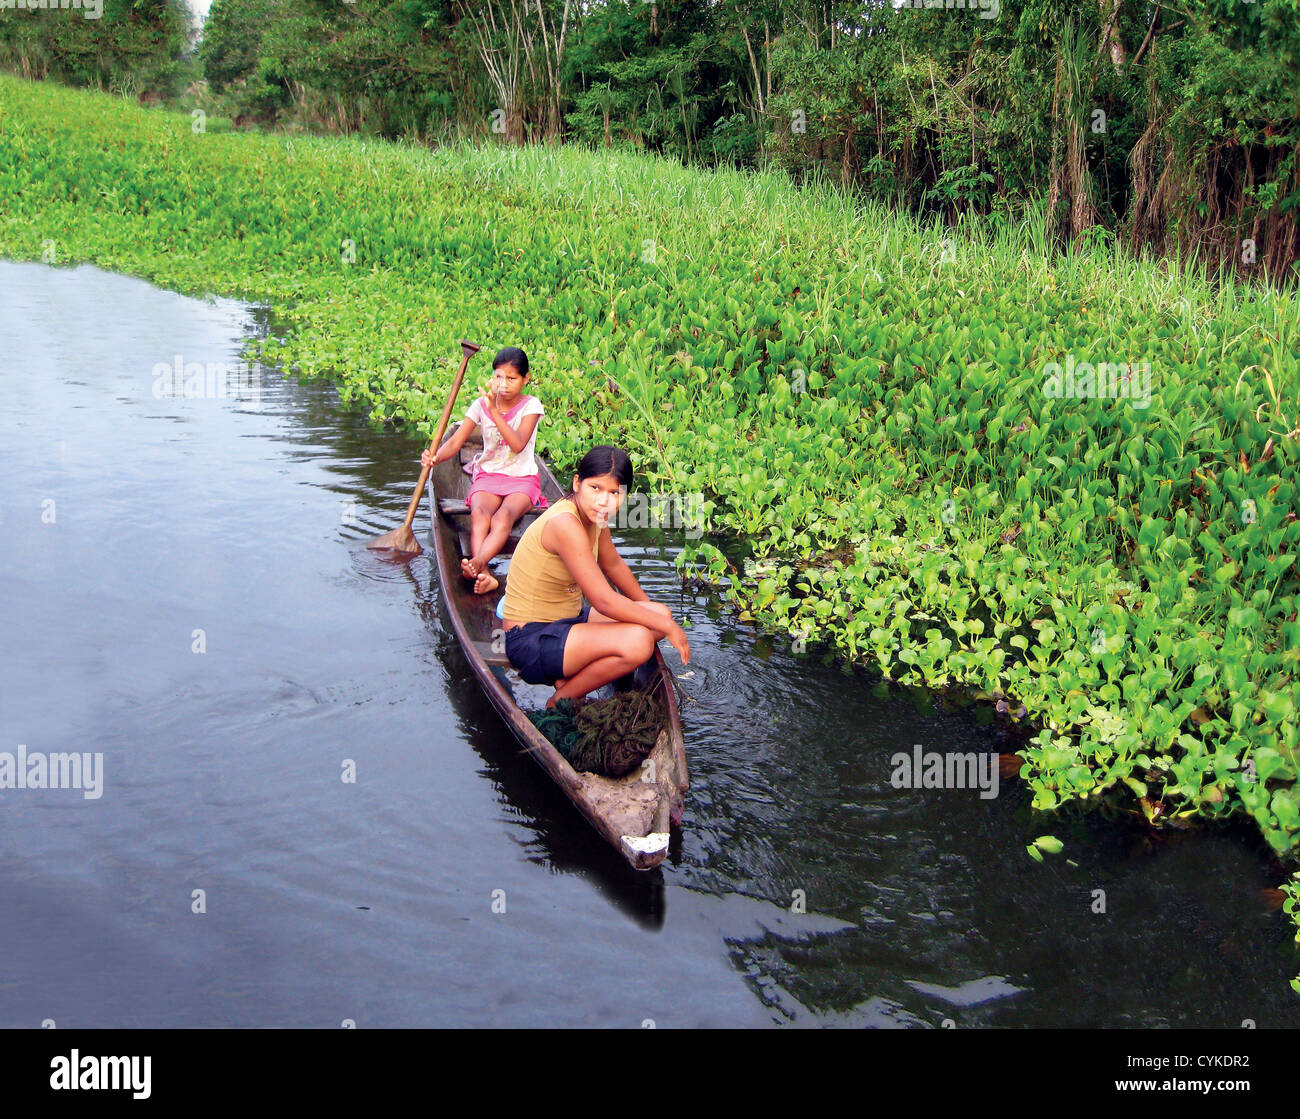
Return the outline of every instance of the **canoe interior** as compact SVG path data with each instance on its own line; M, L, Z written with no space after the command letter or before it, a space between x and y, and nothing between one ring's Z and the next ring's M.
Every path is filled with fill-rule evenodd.
M435 465L429 479L430 507L433 511L431 536L445 605L456 636L486 694L519 741L597 829L637 870L657 866L666 854L669 824L679 824L688 778L676 696L666 664L657 647L654 656L632 674L592 695L598 699L631 687L655 689L667 712L667 723L646 763L621 779L576 772L522 712L541 708L554 690L549 686L534 686L523 682L504 656L503 624L494 612L507 583L509 559L522 534L542 510L530 511L515 525L503 551L492 563L499 590L485 595L474 595L471 582L460 575L460 560L469 550L470 520L463 503L471 481L463 467L482 447L473 439L462 448L460 460ZM566 492L539 458L541 492L551 506L563 498Z

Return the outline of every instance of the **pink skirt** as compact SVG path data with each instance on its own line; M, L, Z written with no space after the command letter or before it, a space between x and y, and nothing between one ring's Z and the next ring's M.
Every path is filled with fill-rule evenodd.
M529 496L534 507L546 508L549 504L542 494L538 474L516 476L480 471L476 471L466 499L467 504L472 502L474 495L481 492L503 497L516 493L523 493Z

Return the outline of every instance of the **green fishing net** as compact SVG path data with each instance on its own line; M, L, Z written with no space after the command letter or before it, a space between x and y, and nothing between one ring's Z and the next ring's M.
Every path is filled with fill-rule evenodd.
M571 761L578 737L575 719L576 710L570 699L559 699L555 706L525 713L527 717L533 724L557 749L566 759Z
M590 772L616 777L624 776L640 765L653 748L664 723L662 705L654 693L627 690L605 700L588 702L576 707L569 699L560 699L554 707L527 713L529 719L578 772Z

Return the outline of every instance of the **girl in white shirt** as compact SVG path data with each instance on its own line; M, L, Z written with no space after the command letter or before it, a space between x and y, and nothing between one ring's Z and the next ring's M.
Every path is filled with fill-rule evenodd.
M467 499L471 515L471 557L461 560L462 575L474 581L474 593L485 594L497 589L499 583L489 570L489 561L499 553L516 521L532 507L546 507L534 455L537 423L545 411L538 398L522 393L529 377L527 356L521 348L505 347L494 356L492 385L480 388L480 397L470 405L460 426L432 455L427 449L420 460L429 467L456 456L476 426L482 429L483 450L466 469L473 475Z

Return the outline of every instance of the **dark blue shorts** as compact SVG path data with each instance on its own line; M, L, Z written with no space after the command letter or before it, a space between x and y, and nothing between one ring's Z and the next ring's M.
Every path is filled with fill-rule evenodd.
M550 622L531 622L505 631L505 651L509 660L524 681L530 684L552 684L564 676L563 668L564 650L569 630L574 625L587 621L591 606L585 605L577 616Z

